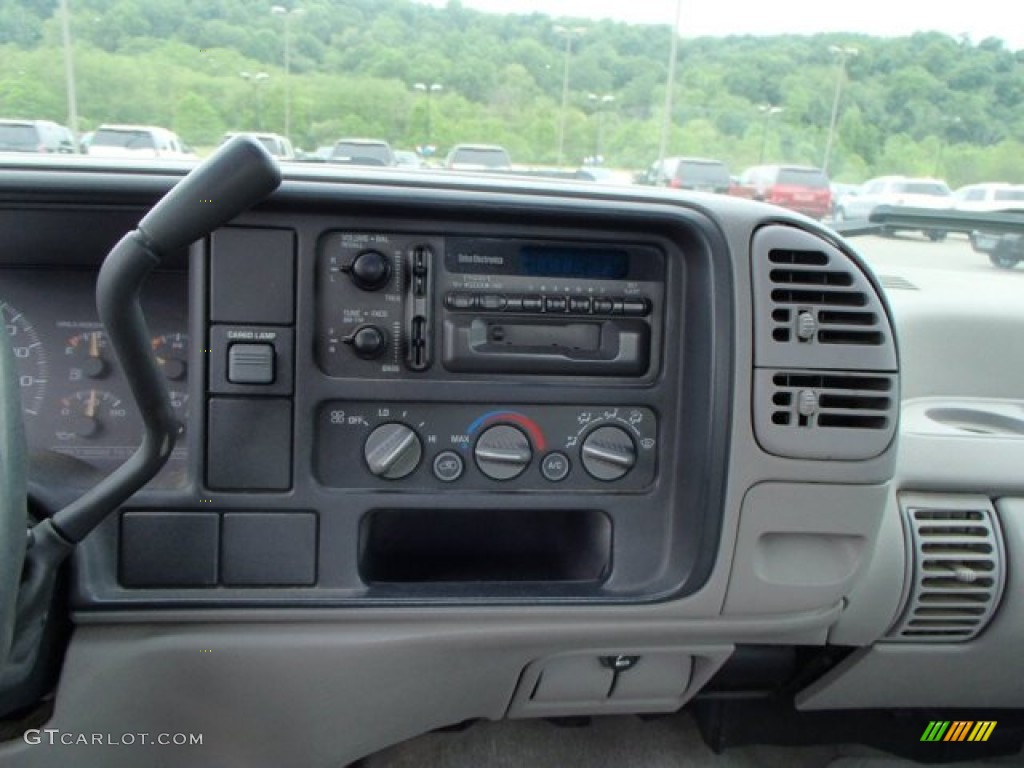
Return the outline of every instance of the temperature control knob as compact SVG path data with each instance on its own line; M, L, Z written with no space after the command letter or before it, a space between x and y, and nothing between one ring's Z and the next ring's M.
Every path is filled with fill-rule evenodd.
M377 326L365 325L356 330L353 334L344 340L345 344L350 344L358 357L368 360L376 359L382 356L387 350L387 333Z
M493 480L510 480L520 475L529 464L532 458L532 449L528 438L523 432L513 426L501 424L489 428L481 434L475 446L474 453L477 465L482 473Z
M368 437L364 446L364 457L371 473L378 477L391 480L404 478L416 469L422 456L422 444L416 432L405 424L397 423L389 423L377 427Z
M376 291L387 285L391 276L391 264L389 259L381 252L374 250L367 250L358 254L347 269L353 282L360 288L367 291Z
M593 478L604 481L613 481L624 477L635 465L637 460L635 443L627 431L617 426L602 426L590 433L583 441L581 453L583 467Z

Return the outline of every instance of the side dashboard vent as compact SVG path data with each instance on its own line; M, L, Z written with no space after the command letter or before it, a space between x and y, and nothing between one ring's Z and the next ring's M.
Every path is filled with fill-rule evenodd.
M754 238L752 256L755 288L756 358L757 365L784 367L847 367L894 371L896 364L892 330L881 299L871 282L856 263L829 242L803 231L784 226L768 226L758 231Z
M763 448L773 454L798 458L855 460L875 457L885 451L895 436L899 404L898 381L894 374L865 374L840 371L772 370L755 370L754 416L756 432Z
M908 561L911 567L909 593L902 617L889 634L888 640L910 642L948 643L969 641L984 630L995 614L1005 582L1005 554L997 517L989 502L975 504L911 503L901 506L908 543Z

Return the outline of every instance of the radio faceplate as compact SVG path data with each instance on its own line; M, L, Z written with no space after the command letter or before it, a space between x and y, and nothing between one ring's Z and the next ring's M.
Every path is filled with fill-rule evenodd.
M632 379L652 378L658 372L665 285L665 254L655 246L631 243L381 233L329 232L319 240L317 274L317 359L324 374L341 378L450 378L452 374L506 374L524 376L577 376Z

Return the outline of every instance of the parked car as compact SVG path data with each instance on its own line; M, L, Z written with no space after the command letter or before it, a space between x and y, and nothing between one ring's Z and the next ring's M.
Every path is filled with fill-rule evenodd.
M0 152L61 153L73 154L77 152L73 135L69 129L55 122L44 120L24 120L0 119Z
M405 168L422 168L424 164L420 156L415 151L407 150L394 150L396 165Z
M999 234L974 231L969 237L973 251L987 255L992 265L1004 269L1012 269L1024 260L1024 235L1007 233Z
M230 132L225 134L220 143L224 143L236 136L241 135L251 136L261 143L269 152L280 160L291 161L297 159L297 154L289 139L279 134L258 132Z
M194 152L173 132L163 127L139 125L102 125L96 130L88 147L88 155L93 156L104 157L178 159L196 159Z
M642 176L640 183L681 189L716 192L724 194L729 191L731 183L729 170L725 163L718 160L693 157L668 157L659 162L654 162Z
M887 176L868 180L855 195L847 195L836 208L835 217L836 223L854 220L867 220L876 207L881 206L939 209L951 209L954 203L953 194L943 180L928 178L911 178L903 176ZM947 234L944 230L922 230L923 234L933 241L943 240ZM891 234L898 230L887 226L882 233Z
M1005 183L981 183L962 187L955 192L953 206L956 210L988 212L1018 209L1024 209L1024 185L1016 185Z
M832 194L828 178L822 170L814 167L789 165L762 165L747 168L741 176L739 185L730 187L731 194L769 203L793 210L819 220L831 213Z
M445 160L444 167L448 169L458 170L510 171L512 165L509 154L503 147L496 145L472 144L458 144L450 151Z
M335 143L329 162L350 165L393 166L397 164L394 152L387 141L376 139L352 138L343 138Z

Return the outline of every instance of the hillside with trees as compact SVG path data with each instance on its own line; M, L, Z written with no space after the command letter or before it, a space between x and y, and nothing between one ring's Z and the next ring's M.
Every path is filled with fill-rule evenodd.
M69 0L81 131L105 122L160 124L176 130L192 145L212 145L227 130L284 130L284 26L289 26L292 139L309 150L347 135L382 137L403 148L433 143L443 152L454 143L472 141L504 144L517 162L545 164L556 162L566 29L581 30L573 45L564 156L570 164L599 152L610 166L641 168L657 157L670 42L670 28L533 15L501 16L473 11L452 0L442 9L402 0L301 0L302 13L283 16L258 0ZM702 38L680 40L669 153L720 157L737 170L760 159L821 165L839 68L832 46L855 47L858 55L848 57L831 170L836 179L860 180L876 173L938 174L956 184L993 179L1024 181L1024 51L1010 51L997 38L974 42L933 32L904 38L878 38L856 35ZM56 0L0 0L0 116L67 120L64 67ZM433 93L413 88L416 83L441 85Z

